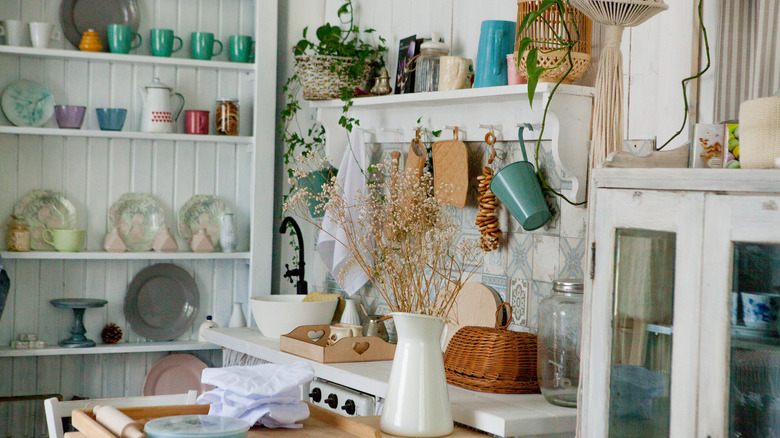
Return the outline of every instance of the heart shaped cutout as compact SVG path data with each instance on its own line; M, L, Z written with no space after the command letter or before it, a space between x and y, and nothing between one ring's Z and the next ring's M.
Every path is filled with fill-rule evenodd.
M318 341L324 336L325 332L324 330L318 330L316 331L308 331L307 335L312 341L316 343Z
M360 355L364 353L369 349L370 345L368 342L356 342L352 344L352 349Z

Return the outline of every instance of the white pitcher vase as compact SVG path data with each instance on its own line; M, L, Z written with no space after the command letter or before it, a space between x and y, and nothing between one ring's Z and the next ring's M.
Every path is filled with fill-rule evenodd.
M441 339L445 324L444 318L406 313L392 313L398 339L391 371L386 398L380 423L381 430L393 435L411 437L436 437L448 435L453 431L453 426L441 346Z

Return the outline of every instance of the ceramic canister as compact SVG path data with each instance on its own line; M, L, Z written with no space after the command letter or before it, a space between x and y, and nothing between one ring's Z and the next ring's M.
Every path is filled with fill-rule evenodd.
M475 77L474 88L507 85L506 55L513 53L514 47L516 23L511 21L491 20L482 21Z

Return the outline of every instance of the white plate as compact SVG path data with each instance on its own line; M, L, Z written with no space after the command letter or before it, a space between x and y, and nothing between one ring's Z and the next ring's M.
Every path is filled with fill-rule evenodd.
M54 248L43 240L43 231L49 228L75 228L77 224L77 215L75 206L61 193L49 190L32 190L19 200L14 207L14 215L23 219L28 225L31 235L31 246L32 250L54 251Z
M51 119L54 114L55 99L49 89L42 84L29 80L23 79L15 82L6 87L0 98L0 102L3 112L10 122L17 126L41 127Z
M120 234L123 238L129 252L145 252L151 250L155 239L160 229L165 227L164 207L155 198L148 194L142 193L125 193L110 208L108 214L108 233L115 227L119 227Z
M219 238L223 216L231 211L223 201L219 197L212 195L195 195L188 200L180 209L178 215L178 227L179 233L188 243L192 240L193 235L197 233L200 229L204 229L209 237L215 249L219 248Z

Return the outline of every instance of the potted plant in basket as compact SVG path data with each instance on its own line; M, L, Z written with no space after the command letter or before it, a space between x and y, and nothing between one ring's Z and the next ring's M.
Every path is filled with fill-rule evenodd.
M302 190L292 194L284 205L286 210L295 212L327 233L319 224L305 214L311 196L321 201L323 210L327 209L327 219L334 221L343 232L331 236L351 254L352 260L366 275L373 286L391 309L398 336L398 341L381 423L383 431L402 436L441 436L449 434L453 429L440 341L447 317L460 290L480 264L482 252L477 241L457 244L460 229L440 200L433 196L433 177L428 171L420 175L412 169L405 173L398 169L395 161L388 166L380 164L370 166L365 173L369 179L366 192L347 197L337 179L326 185L319 196Z
M317 43L308 39L308 28L303 29L303 38L293 47L296 69L283 88L287 102L281 113L280 136L286 147L283 157L291 184L288 195L300 187L306 187L311 191L319 191L323 181L329 181L336 171L321 158L325 141L324 128L318 122L303 127L297 117L301 107L299 96L302 90L304 100L342 99L344 105L340 125L349 132L358 121L348 116L348 111L358 90L367 89L368 80L384 66L385 40L378 36L378 43L374 44L362 39L375 33L373 29L360 30L354 23L354 14L352 0L346 0L337 12L342 25L324 24L315 31ZM315 206L312 199L312 214Z

